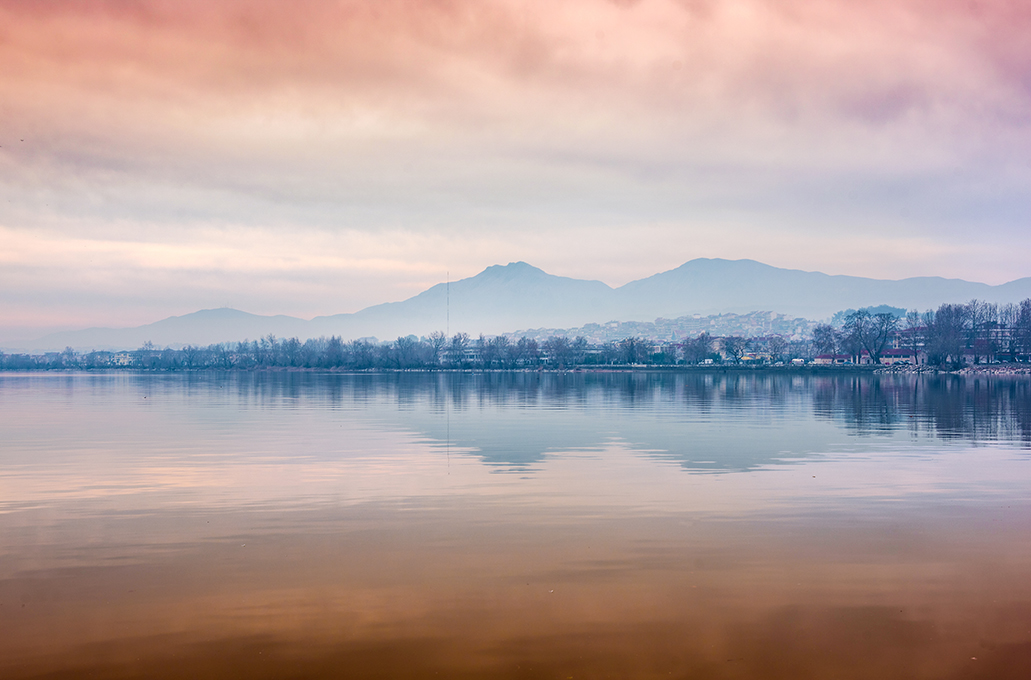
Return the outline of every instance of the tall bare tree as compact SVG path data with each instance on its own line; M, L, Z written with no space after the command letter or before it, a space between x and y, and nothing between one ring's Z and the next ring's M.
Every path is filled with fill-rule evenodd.
M466 360L466 350L468 349L470 341L468 334L461 332L453 335L450 339L447 350L447 357L448 363L452 366L461 366L465 364Z
M739 363L747 348L748 344L748 339L740 336L729 336L721 339L721 345L724 353L736 363Z
M958 363L962 361L967 329L968 315L967 305L957 304L943 304L932 314L925 315L928 321L927 326L926 346L930 363L939 364L949 362Z
M699 336L684 343L684 358L686 362L696 364L710 357L713 351L713 339L708 333L703 331Z
M1017 353L1024 355L1031 354L1031 297L1022 301L1019 305L1012 333L1015 342Z
M877 364L898 328L898 318L890 313L879 313L873 316L866 310L857 310L847 315L843 329L843 333L850 351L858 359L863 349L867 352L872 362Z
M813 348L817 354L836 354L839 344L839 339L838 334L835 328L829 324L818 324L813 331Z
M526 366L534 366L540 361L540 350L536 340L522 336L516 344L514 354L519 365Z
M621 363L636 364L644 363L647 352L647 347L642 339L634 337L627 337L619 342L619 352Z
M443 360L444 356L444 352L448 342L447 336L442 331L434 331L429 335L428 340L431 352L430 361L435 365L440 364Z
M567 337L561 336L552 336L543 343L542 348L544 352L553 363L558 366L563 367L570 363L571 349L571 342Z

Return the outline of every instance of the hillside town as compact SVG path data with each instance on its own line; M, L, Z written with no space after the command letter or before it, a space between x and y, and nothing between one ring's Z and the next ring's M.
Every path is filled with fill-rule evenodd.
M626 321L613 321L603 324L594 323L575 328L563 329L538 329L524 330L504 334L511 342L526 337L542 342L551 337L581 337L593 344L616 342L628 337L635 337L658 343L669 341L675 343L696 337L703 332L715 337L736 336L755 338L778 336L790 341L801 341L811 336L817 323L804 318L796 318L773 312L760 311L744 314L731 313L705 316L698 314L671 319L659 318L652 322Z

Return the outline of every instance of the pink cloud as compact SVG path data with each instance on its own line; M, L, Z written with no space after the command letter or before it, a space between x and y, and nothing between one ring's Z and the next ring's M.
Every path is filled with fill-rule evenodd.
M156 243L187 260L205 261L218 249L189 231L197 225L314 232L418 235L433 243L418 255L421 268L442 270L457 246L476 253L460 263L466 275L496 261L525 259L561 272L620 279L649 274L695 256L755 257L786 240L780 263L803 267L838 240L860 233L887 239L902 231L922 243L943 239L968 255L962 239L1020 236L1007 214L1026 214L1026 159L1031 151L1031 6L1023 2L930 0L568 0L158 1L0 2L0 227L28 234L42 226L56 239ZM595 243L591 262L568 262L581 233L661 224L667 250L660 265L644 246L628 265L626 250ZM865 250L851 274L930 273L928 263L899 248L879 263ZM990 278L995 271L985 263L1011 256L1011 248L984 252L964 276ZM559 233L555 240L525 237L532 229ZM976 216L944 233L956 213ZM321 312L340 302L328 296L312 306ZM764 243L759 254L729 244ZM383 301L355 293L354 305ZM718 230L727 238L698 237Z

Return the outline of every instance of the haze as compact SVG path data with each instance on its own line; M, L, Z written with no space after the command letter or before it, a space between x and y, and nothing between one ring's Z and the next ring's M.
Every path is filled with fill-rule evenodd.
M1031 5L1007 1L683 0L531 2L477 0L344 2L112 2L0 2L0 317L6 336L36 337L45 331L94 325L129 326L225 304L254 313L305 317L342 313L411 296L441 281L472 276L488 265L523 260L558 275L622 284L700 257L751 258L781 267L881 278L944 276L997 284L1029 275L1031 195Z

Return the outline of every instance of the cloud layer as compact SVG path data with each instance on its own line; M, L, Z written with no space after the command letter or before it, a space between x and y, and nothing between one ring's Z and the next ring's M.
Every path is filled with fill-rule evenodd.
M1031 6L1011 1L677 0L529 2L472 0L345 2L176 2L0 2L0 309L10 326L137 322L229 302L251 311L309 315L339 312L409 295L446 275L469 276L490 263L524 259L556 273L623 283L699 256L750 257L783 266L884 277L936 274L996 282L1027 275L1031 174Z

